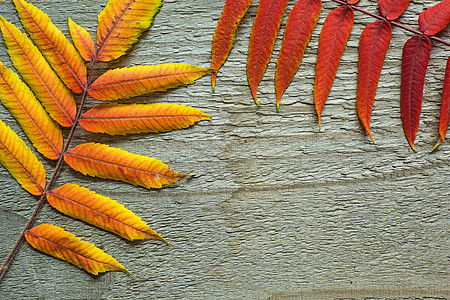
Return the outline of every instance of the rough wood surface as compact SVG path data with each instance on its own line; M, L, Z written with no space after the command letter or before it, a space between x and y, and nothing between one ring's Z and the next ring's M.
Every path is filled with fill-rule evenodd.
M364 26L375 20L355 12L355 25L322 116L322 129L319 133L313 102L313 87L318 38L326 14L338 5L325 0L322 13L300 68L282 100L280 114L275 110L274 69L283 34L278 35L275 51L259 91L260 108L255 106L246 82L245 67L249 36L258 1L254 2L242 22L235 45L217 80L216 93L211 93L210 78L204 77L191 86L138 98L143 102L166 102L187 104L201 109L213 117L212 122L205 122L186 130L157 135L135 135L127 137L113 137L86 133L80 129L74 144L94 140L140 154L160 158L178 172L196 172L196 176L161 190L148 190L106 180L87 178L65 167L55 186L68 182L81 184L119 201L140 216L171 243L171 247L157 241L130 242L62 215L46 205L36 221L57 224L99 246L119 260L136 278L115 271L95 277L67 263L39 253L24 243L0 284L0 299L150 299L161 298L212 299L379 298L450 297L449 198L450 143L446 141L433 155L428 153L438 138L438 121L446 58L450 55L450 47L434 42L426 79L423 108L416 145L419 153L412 153L404 136L400 116L400 70L402 46L411 34L396 27L382 72L372 118L372 128L375 144L366 136L358 120L355 107L358 38ZM185 62L209 67L211 41L224 1L200 0L184 1L166 0L153 25L127 57L111 63L112 67L172 62ZM36 199L22 190L4 168L0 168L0 259L5 258L34 208ZM96 26L96 16L107 0L82 0L56 1L34 0L33 3L50 15L56 25L68 35L67 16L94 34ZM412 1L401 22L417 28L418 13L439 1ZM0 14L15 24L19 23L11 1L0 1ZM23 133L4 107L0 107L0 117L23 138ZM361 1L358 6L377 14L377 2ZM4 45L0 42L0 60L11 67ZM48 171L55 165L39 156ZM448 27L439 37L449 40L450 31ZM289 1L288 11L297 2Z

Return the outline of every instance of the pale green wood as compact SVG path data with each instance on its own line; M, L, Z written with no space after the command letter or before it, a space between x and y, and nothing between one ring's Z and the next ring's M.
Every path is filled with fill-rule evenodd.
M433 155L428 153L438 138L439 106L441 99L445 65L450 48L434 42L428 71L419 133L416 142L417 154L410 150L402 129L399 109L401 49L410 34L396 28L382 73L372 118L373 145L360 126L355 109L358 37L364 27L375 19L355 13L355 25L322 117L322 132L318 130L312 95L319 32L327 13L337 5L325 0L323 11L297 75L282 99L280 113L276 112L273 80L275 63L283 36L279 34L272 59L259 90L260 109L255 106L246 82L245 67L249 36L258 1L254 2L243 21L233 49L217 80L216 92L212 94L208 77L200 79L194 85L139 98L138 101L182 103L196 107L211 115L214 119L186 130L157 135L137 135L126 137L114 137L85 133L80 129L73 144L94 140L137 153L162 159L176 171L198 175L161 190L148 190L110 181L88 178L64 168L55 186L68 182L81 184L119 201L140 216L171 243L171 248L159 241L130 242L60 214L46 205L36 221L56 224L101 247L125 266L136 278L115 271L95 277L69 264L49 257L24 244L0 284L0 299L149 299L164 298L187 299L263 299L404 298L427 297L438 299L449 297L449 195L450 145L446 141ZM197 0L193 1L165 1L152 26L127 57L109 64L113 67L172 62L185 62L209 67L211 41L224 1ZM36 199L22 190L4 169L0 167L0 259L5 257L34 209ZM97 15L107 1L40 1L31 1L45 11L64 32L68 33L67 16L94 34ZM438 1L425 0L412 3L400 21L416 28L418 13ZM0 1L0 14L18 25L11 1ZM0 106L0 117L23 137L20 129L4 108ZM377 13L376 2L362 1L358 6ZM10 67L4 44L0 41L0 60ZM48 171L52 170L55 164L40 157ZM450 30L446 29L439 37L449 40ZM289 10L297 1L289 1Z

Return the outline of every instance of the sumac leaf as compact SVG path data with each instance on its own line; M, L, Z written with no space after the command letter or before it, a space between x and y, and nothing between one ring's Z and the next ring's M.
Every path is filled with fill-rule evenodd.
M95 57L95 48L94 43L90 35L87 30L77 24L69 18L68 21L70 33L75 46L78 51L84 60L88 61L92 61Z
M418 129L422 104L423 90L425 79L425 77L431 50L431 44L429 38L426 36L414 36L405 43L403 48L402 57L401 88L401 95L400 104L402 121L405 134L408 141L412 149L416 151L414 144Z
M167 242L161 236L150 228L142 219L120 204L110 198L98 194L84 187L73 184L66 184L47 193L46 197L50 205L59 211L73 218L78 219L103 229L114 233L128 240L151 239L158 239Z
M183 105L159 103L153 104L101 104L88 111L80 118L79 123L81 127L91 132L100 133L106 133L112 135L120 135L138 133L153 133L166 132L178 129L186 128L202 120L210 120L211 117L197 109Z
M138 39L142 32L150 26L156 13L158 12L161 5L161 0L109 0L107 4L98 17L97 40L97 52L96 60L101 61L111 61L123 55Z
M197 79L214 71L210 68L196 66L184 63L168 63L170 64L150 65L145 65L127 68L121 68L107 71L93 82L88 90L88 94L92 97L99 100L114 100L133 97L156 91L164 91L170 88L174 88L179 86L191 84Z
M5 43L8 49L8 53L16 69L21 75L24 80L42 103L52 118L62 126L68 127L72 126L75 118L76 110L76 104L73 95L59 78L36 47L32 43L18 28L0 16L0 25Z
M365 130L372 140L374 140L370 131L370 120L378 83L382 68L392 35L392 29L389 22L384 20L380 20L366 26L361 35L359 46L358 82L357 87L357 98L356 100L358 115Z
M6 67L0 62L0 101L9 111L17 121L36 149L46 157L50 159L57 159L62 151L63 139L61 129L50 117L31 91L19 78L13 71Z
M442 98L440 116L439 129L439 133L440 137L438 141L431 151L431 152L435 150L438 146L444 142L446 133L449 125L450 119L450 56L447 61L445 76L444 83Z
M360 1L358 0L347 0L347 2L346 0L347 4L352 5L354 5L358 3Z
M86 68L81 57L74 47L61 32L52 22L48 16L39 9L23 0L13 0L17 11L23 26L30 36L30 37L62 80L73 92L78 93L83 92L86 82Z
M168 185L176 182L186 177L187 175L174 172L167 165L156 159L135 154L119 149L96 143L85 143L77 146L73 148L64 155L64 160L71 168L84 174L90 176L123 181L135 185L142 186L148 188L160 188L164 185Z
M275 87L277 99L277 109L278 111L280 101L283 94L291 82L300 65L307 45L318 20L321 10L321 0L300 0L293 8L290 13L287 22L284 34L283 41L277 61L277 64L275 74Z
M219 70L227 58L229 53L231 50L235 39L239 24L253 0L228 0L226 2L219 20L213 37L212 48L212 53L211 68ZM216 79L218 71L211 72L211 82L213 91L214 91Z
M287 0L260 0L256 16L253 25L250 38L247 63L247 78L253 98L256 104L259 105L257 98L257 88L264 75L272 53L278 31L280 27L284 12L287 5Z
M410 0L379 0L378 4L381 15L385 17L386 19L391 21L395 20L400 17L407 8L409 4Z
M34 195L40 195L42 194L46 184L46 175L45 170L42 164L25 144L23 140L19 138L15 132L14 132L0 120L0 162L18 182L24 189Z
M324 105L329 94L343 53L347 42L353 27L354 13L351 7L347 6L342 6L330 12L325 21L320 34L315 78L314 93L315 106L318 117L319 129L321 125L321 115Z
M130 274L126 269L111 256L107 254L102 250L98 248L93 244L82 240L71 233L59 227L49 224L41 224L25 232L25 238L30 245L38 250L47 254L71 263L88 272L95 275L109 271L121 271Z
M449 24L450 20L450 0L443 0L443 1L424 11L420 14L418 20L420 29L424 34L429 35L434 35L445 28Z

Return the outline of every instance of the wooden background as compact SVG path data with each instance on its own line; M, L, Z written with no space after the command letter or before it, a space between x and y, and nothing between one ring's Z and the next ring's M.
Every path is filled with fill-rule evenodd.
M450 53L450 47L434 42L426 79L423 107L416 145L418 153L411 152L403 132L399 109L401 50L411 34L394 27L392 41L382 73L372 117L372 128L375 144L365 135L357 117L355 106L358 40L362 29L375 19L355 12L355 25L323 113L322 129L319 133L313 102L313 85L319 33L326 15L338 4L324 0L322 13L300 68L282 100L280 114L275 110L274 71L287 15L284 19L271 61L259 91L260 108L254 104L247 84L245 63L249 37L258 2L255 0L241 24L235 45L217 81L216 93L211 93L209 77L201 78L193 85L134 99L141 102L166 102L186 104L199 108L213 117L212 122L203 122L189 129L157 135L140 135L113 137L87 133L79 130L73 145L93 140L140 154L155 157L167 163L176 171L185 173L196 172L196 176L160 190L148 190L123 183L85 177L65 167L58 178L56 187L68 182L81 184L122 203L140 216L171 243L171 248L158 241L128 242L121 238L65 216L45 204L36 222L56 224L101 247L120 261L136 278L119 272L111 272L95 277L69 264L36 251L24 242L0 285L0 299L152 299L159 298L214 299L381 298L450 297L449 196L450 145L447 140L433 155L428 153L438 138L439 113L446 60ZM103 66L99 74L110 67L177 62L209 66L212 36L225 1L201 0L180 1L166 0L151 28L125 58ZM4 260L38 201L22 189L4 168L0 168L0 258ZM34 4L46 12L63 32L68 35L67 16L95 35L97 15L107 0L33 0ZM400 21L416 29L419 12L439 2L413 0ZM19 26L12 2L0 0L0 14ZM0 106L0 117L20 135L24 136L14 119ZM362 0L359 7L378 14L376 2ZM3 42L0 42L0 61L11 67ZM39 156L50 174L55 164ZM450 32L448 28L438 36L449 41ZM288 12L297 1L289 1Z

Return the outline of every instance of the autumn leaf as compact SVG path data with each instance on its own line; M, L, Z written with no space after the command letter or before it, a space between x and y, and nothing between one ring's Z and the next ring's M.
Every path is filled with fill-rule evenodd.
M47 199L50 205L59 211L73 218L78 219L98 227L114 233L128 240L149 239L158 239L167 243L159 234L154 231L143 221L131 211L115 201L107 197L98 194L84 187L73 184L66 184L58 188L47 193Z
M445 28L449 24L450 20L450 0L443 0L443 1L430 8L427 9L420 14L418 19L419 23L420 30L427 35L434 35Z
M116 59L124 54L138 39L142 32L150 26L156 13L158 12L161 5L161 0L109 0L107 4L98 17L97 40L97 46L96 61L110 61Z
M168 63L170 64L150 65L145 65L127 68L121 68L108 71L95 80L89 88L88 92L90 96L98 100L114 100L142 95L151 92L162 91L184 85L192 84L197 79L214 71L214 69L196 66L184 63Z
M46 184L46 173L42 164L25 144L10 127L6 126L4 122L0 120L0 162L18 182L24 189L34 195L40 195L42 194Z
M321 10L321 0L300 0L293 8L290 13L287 22L284 34L283 41L277 61L277 65L275 73L275 86L277 101L277 110L279 110L279 104L282 96L292 80L299 67L308 43L318 20Z
M102 250L98 248L93 244L82 240L71 233L66 231L59 227L49 224L42 224L32 228L25 233L25 238L29 244L38 250L47 254L71 263L88 272L94 275L109 271L121 271L125 273L132 274L127 270L111 256L107 254Z
M389 22L384 20L380 20L366 26L361 35L359 46L358 82L357 87L357 99L356 99L358 115L365 130L373 142L373 138L370 129L370 120L379 79L381 71L390 42L392 35L392 30Z
M219 70L227 58L230 51L231 51L235 39L239 24L253 0L227 0L225 3L221 16L219 20L213 37L212 48L211 68ZM214 92L216 79L218 71L211 72L211 83Z
M378 4L381 15L385 17L386 19L391 21L395 20L400 17L407 8L409 4L410 0L379 0Z
M256 104L259 105L257 98L257 88L262 79L265 72L271 56L278 31L280 27L284 12L287 5L287 0L260 0L256 16L253 25L250 38L247 63L247 78L253 98Z
M436 144L430 152L433 152L438 146L444 142L446 133L450 122L450 56L447 60L445 75L441 106L439 129L440 138Z
M95 57L95 46L91 36L87 31L87 30L77 24L69 18L68 21L70 33L75 46L78 51L84 60L88 61L92 61Z
M425 79L425 77L431 50L431 44L429 38L426 36L412 36L403 47L402 58L401 91L400 107L403 126L406 137L412 149L416 151L414 144L418 129L422 104L423 90Z
M61 153L63 141L61 129L50 117L30 90L19 78L13 71L6 67L0 61L0 101L10 112L18 122L21 127L36 149L46 157L50 159L57 159Z
M100 133L106 133L112 135L121 135L148 132L155 133L166 132L178 129L186 128L202 120L210 120L211 117L197 109L183 105L161 103L149 104L151 105L141 104L102 104L95 107L88 111L80 118L79 123L81 127L91 132Z
M0 16L0 25L5 43L8 48L8 53L16 69L47 110L52 118L62 126L68 127L72 126L75 118L76 110L76 104L72 94L52 69L40 52L22 32L12 24Z
M23 26L30 36L30 37L59 76L69 89L76 93L82 93L86 84L86 68L81 57L74 47L61 32L52 22L48 16L39 9L23 0L13 0L17 11Z
M347 42L353 27L354 14L352 8L348 6L342 6L330 12L325 21L320 34L316 68L316 74L314 88L314 94L315 106L318 118L319 130L321 126L321 115L324 105L329 94L343 53Z
M174 172L167 165L156 159L135 154L119 149L96 143L87 143L76 146L63 156L65 161L72 169L90 176L123 181L135 185L142 186L148 188L160 188L164 185L172 184L186 177L187 175Z

